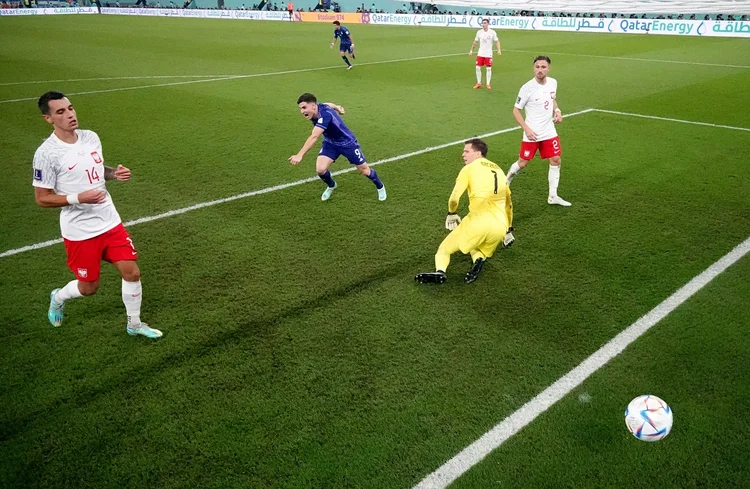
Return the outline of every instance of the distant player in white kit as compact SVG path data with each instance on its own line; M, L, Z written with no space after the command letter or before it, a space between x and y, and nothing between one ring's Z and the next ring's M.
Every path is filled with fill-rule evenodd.
M489 29L489 19L482 19L482 29L478 30L469 52L469 56L473 56L473 51L477 43L479 43L479 48L476 59L476 76L477 82L474 88L477 89L482 87L482 74L481 67L486 66L486 88L491 89L492 64L493 50L493 42L496 43L498 55L501 55L501 46L497 35L494 30Z
M54 131L36 151L33 161L33 183L36 203L42 207L61 207L60 226L67 253L67 264L77 278L60 289L51 291L48 319L56 327L62 325L64 304L68 300L95 294L99 286L101 260L112 263L118 270L122 278L122 297L127 313L126 333L154 338L162 337L161 331L151 328L140 320L142 293L139 268L136 263L137 252L106 189L105 180L130 180L130 170L119 164L116 169L104 165L102 147L98 135L92 131L79 129L75 110L69 100L60 92L50 91L41 96L38 105L46 121L53 125Z
M549 159L549 167L548 178L549 186L548 203L552 205L571 206L570 202L564 200L558 196L557 191L560 178L561 152L560 141L554 126L562 121L562 113L557 103L557 81L553 78L547 76L551 62L550 58L546 56L539 56L534 59L534 67L535 77L521 87L513 111L513 115L524 132L518 159L510 168L507 173L507 179L508 185L515 177L534 157L538 149L541 159ZM525 109L526 120L521 113L521 109Z

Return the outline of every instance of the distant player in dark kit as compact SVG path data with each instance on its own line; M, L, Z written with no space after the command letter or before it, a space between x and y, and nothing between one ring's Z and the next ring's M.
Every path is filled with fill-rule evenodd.
M336 38L340 39L340 44L339 48L341 57L347 65L349 71L353 66L345 54L351 54L352 59L356 59L352 35L348 29L341 25L339 21L334 21L333 23L335 27L333 40L330 46L331 50L335 46Z

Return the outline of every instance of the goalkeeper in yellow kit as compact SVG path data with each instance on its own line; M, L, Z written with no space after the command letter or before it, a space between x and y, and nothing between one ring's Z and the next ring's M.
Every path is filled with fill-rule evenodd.
M450 255L459 251L471 255L473 264L464 279L468 285L477 279L487 258L491 257L500 243L506 248L514 242L512 231L512 206L511 197L505 174L498 165L486 159L488 146L482 139L472 139L465 142L463 153L464 167L459 174L449 200L448 211L445 226L451 232L442 242L435 256L435 272L420 273L415 276L415 280L421 283L443 283L446 279L446 270L450 262ZM469 214L462 220L456 213L461 196L468 190L469 197Z

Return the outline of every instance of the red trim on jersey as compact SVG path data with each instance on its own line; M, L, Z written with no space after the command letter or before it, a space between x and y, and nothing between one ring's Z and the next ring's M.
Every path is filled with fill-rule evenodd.
M113 263L120 261L137 260L137 252L128 233L121 223L114 228L96 237L80 241L72 241L64 238L67 255L67 265L80 281L91 282L98 280L101 268L101 260Z

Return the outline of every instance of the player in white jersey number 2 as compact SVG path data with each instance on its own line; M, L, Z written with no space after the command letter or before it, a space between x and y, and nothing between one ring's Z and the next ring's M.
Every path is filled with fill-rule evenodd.
M558 196L557 191L560 178L561 152L560 141L554 126L562 121L562 113L557 103L557 81L553 78L547 76L551 62L547 56L539 56L534 59L534 78L522 86L513 109L513 114L517 122L523 129L524 133L518 159L510 168L507 173L508 185L515 177L529 162L539 149L541 159L549 159L549 167L548 178L549 186L548 203L553 205L570 206L571 204ZM521 114L521 109L525 110L525 121Z
M48 318L53 327L62 325L64 305L67 300L92 295L98 290L101 260L112 263L118 270L122 278L122 297L127 313L126 333L154 338L162 337L161 331L151 328L140 320L142 293L139 268L136 263L137 252L106 189L105 180L130 180L130 170L119 164L116 169L105 165L100 139L95 132L79 129L75 110L65 95L59 92L51 91L41 96L38 105L46 121L53 125L54 131L36 151L33 161L33 182L36 203L42 207L61 207L60 226L66 249L68 266L77 278L61 288L51 291Z
M481 88L481 67L486 66L486 88L491 89L493 42L496 44L498 55L501 55L501 46L497 35L494 30L489 29L489 21L486 19L482 19L482 28L477 33L470 49L469 56L473 55L474 46L479 42L479 49L476 60L476 74L477 82L474 88L476 89Z

